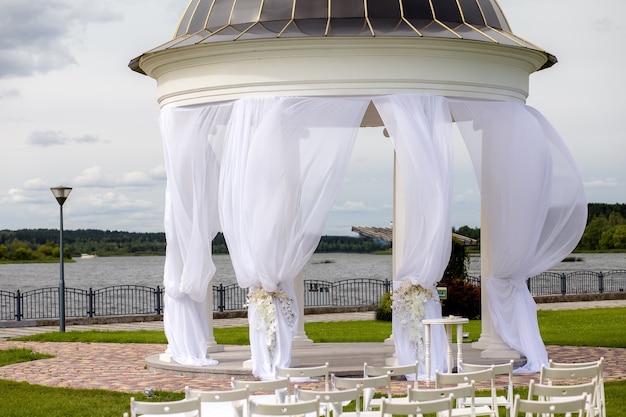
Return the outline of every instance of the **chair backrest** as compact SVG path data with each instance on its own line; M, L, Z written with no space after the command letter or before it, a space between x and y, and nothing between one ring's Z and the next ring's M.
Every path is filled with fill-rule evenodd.
M407 379L413 379L413 388L416 389L418 388L418 361L413 364L408 365L388 366L375 366L364 363L363 376L368 377L379 376L387 374L391 377L403 375L408 375Z
M453 407L455 407L454 401L457 401L456 408L471 407L472 411L475 407L475 392L474 383L472 382L466 385L459 385L451 387L437 388L408 389L407 396L409 402L415 402L430 401L445 398L453 398Z
M290 378L284 378L273 380L266 380L262 381L252 380L238 380L234 378L231 378L231 384L233 389L247 389L250 394L257 393L270 393L277 390L288 389L290 386Z
M435 388L441 388L450 385L466 384L474 381L475 383L495 380L495 374L493 369L491 366L488 368L472 372L454 373L444 373L437 371L435 373Z
M582 367L597 366L601 369L603 369L604 361L604 357L602 357L596 361L573 363L559 362L555 362L551 359L549 360L548 367L553 368L573 368L571 367L577 368Z
M247 388L219 391L208 391L189 388L188 385L185 389L185 398L200 398L200 402L227 402L247 400L249 396L249 392Z
M558 384L562 385L569 384L573 384L591 380L598 377L598 373L599 369L597 365L581 367L574 367L552 368L546 367L542 365L540 375L539 383L544 384Z
M533 379L529 382L528 400L552 401L572 398L585 395L588 401L587 412L588 416L593 416L594 414L593 410L595 405L594 401L597 394L597 382L595 378L590 382L580 384L564 385L549 385L536 383Z
M507 375L508 377L506 389L507 394L506 397L506 405L511 406L513 401L513 377L514 361L510 360L509 362L501 364L485 365L487 364L473 364L461 362L459 365L459 372L462 373L472 372L487 369L491 367L493 370L495 375Z
M491 365L489 368L471 372L455 373L442 373L438 371L435 372L435 388L442 388L447 386L464 385L474 382L477 387L481 383L485 383L489 385L491 397L490 402L490 406L493 410L497 410L497 403L496 380L494 369Z
M585 395L563 399L548 401L524 400L520 398L519 394L515 394L514 403L512 408L511 417L518 417L519 414L528 415L525 413L540 415L547 417L557 414L568 414L568 415L581 417L585 414L584 410L587 402L587 399Z
M216 412L216 403L231 403L220 408L223 412L227 409L232 410L232 414L236 416L245 416L248 408L249 393L247 389L237 389L221 391L208 391L191 388L187 386L185 388L185 398L199 398L201 403L207 408L203 408L203 414L208 415L209 410L214 414Z
M528 400L539 399L552 398L554 399L580 396L584 394L588 396L592 396L596 388L596 381L594 377L594 380L587 383L567 385L550 385L537 383L533 380L530 381L528 395Z
M389 374L367 378L360 378L338 377L331 373L331 381L333 389L352 389L357 388L362 390L363 403L362 410L366 411L370 409L370 405L376 389L384 388L386 397L391 399L391 379Z
M323 365L310 367L276 367L276 377L289 377L293 381L297 381L298 378L312 378L323 377L324 383L324 388L327 392L329 389L329 364L328 362Z
M334 391L327 391L305 390L295 386L295 397L296 401L309 401L318 398L321 404L326 404L325 415L328 417L332 408L334 417L337 417L341 415L343 411L343 404L353 401L358 405L361 394L360 388L349 389ZM357 410L359 409L357 405Z
M131 397L130 404L131 417L135 417L146 414L155 415L166 415L181 414L185 413L185 417L201 417L201 403L199 398L189 398L177 401L159 402L150 402L136 401L134 397Z
M461 361L459 364L460 371L459 372L463 373L476 371L491 368L493 368L495 375L512 374L514 367L514 361L510 360L509 362L498 364L475 364L463 362Z
M289 393L290 383L290 378L283 378L275 380L267 380L263 381L253 380L238 380L231 376L231 385L233 389L248 389L249 395L258 394L274 394L278 403L284 403Z
M250 416L252 417L256 415L273 416L302 416L311 413L310 415L317 417L319 412L319 399L314 399L314 400L283 404L256 403L253 399L250 403Z
M333 389L349 389L356 388L359 386L364 389L367 388L386 388L388 395L391 391L390 382L391 380L389 374L366 378L338 377L333 374L331 377Z
M383 400L381 408L381 417L389 415L405 415L420 416L427 414L435 413L439 417L450 417L452 412L452 397L428 401L412 402L401 403Z

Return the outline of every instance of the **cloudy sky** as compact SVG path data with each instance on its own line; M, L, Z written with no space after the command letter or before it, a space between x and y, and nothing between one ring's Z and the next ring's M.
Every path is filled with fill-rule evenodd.
M48 187L62 184L75 188L64 207L64 228L71 229L88 228L151 232L162 231L165 178L154 81L127 69L128 60L171 38L188 0L99 0L1 0L0 9L0 229L58 228L58 207ZM621 27L626 10L625 0L498 0L515 33L556 54L560 62L552 68L532 75L529 104L543 112L563 136L580 168L589 202L626 203L626 138L621 124L626 84L622 73L626 58ZM391 219L392 156L390 146L377 129L366 129L359 137L346 181L339 194L325 233L348 235L352 225L387 226ZM479 226L479 198L476 184L462 146L458 146L453 209L453 225Z

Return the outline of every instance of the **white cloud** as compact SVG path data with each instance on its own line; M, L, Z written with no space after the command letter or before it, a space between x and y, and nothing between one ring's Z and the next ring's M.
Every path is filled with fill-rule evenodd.
M24 184L24 189L29 190L37 190L37 191L49 188L51 187L43 181L43 180L39 178L35 178L33 179L27 180Z
M458 193L453 196L452 202L480 202L480 194L478 190L474 188L467 188Z
M167 176L166 173L165 167L162 165L160 165L150 170L149 173L151 177L157 180L165 180Z
M34 146L44 147L65 145L70 143L89 144L103 142L97 136L88 134L76 137L69 137L61 132L48 130L48 131L33 131L27 139L27 143Z
M114 191L110 191L102 193L94 193L90 195L85 199L91 207L99 208L103 208L109 211L126 211L151 207L153 203L147 200L135 199L129 197L122 193Z
M585 188L612 188L620 186L619 181L615 178L605 178L603 179L594 179L587 181L583 182Z
M135 171L124 174L121 181L121 184L130 186L135 185L144 185L151 184L152 180L149 175L143 172L139 171Z
M613 22L610 18L606 17L605 18L601 18L594 21L592 25L594 29L600 32L612 32L614 27Z
M84 169L81 174L73 180L73 184L77 186L88 187L112 187L116 185L116 182L113 176L104 174L103 169L99 166L92 166L92 167Z
M27 1L17 0L3 0L0 4L0 78L32 76L39 73L44 74L54 70L60 70L76 64L76 60L72 51L77 45L81 45L86 26L92 23L102 23L123 18L111 9L108 2L94 2L83 0L31 0Z
M80 176L75 177L72 182L76 187L95 188L132 187L139 187L152 186L156 184L164 184L165 180L164 168L160 167L154 168L147 173L142 171L136 170L121 174L118 176L115 174L106 173L102 167L98 166L93 166L83 170Z
M24 194L22 190L15 188L13 188L8 190L7 194L2 198L2 202L5 203L23 203L29 201L29 199Z
M5 89L0 89L0 100L5 99L12 99L19 98L21 95L19 89L15 88L3 88Z
M340 205L334 205L331 211L338 212L358 212L362 213L371 212L375 212L388 209L390 206L383 204L380 206L368 206L365 202L361 201L352 201L348 200Z

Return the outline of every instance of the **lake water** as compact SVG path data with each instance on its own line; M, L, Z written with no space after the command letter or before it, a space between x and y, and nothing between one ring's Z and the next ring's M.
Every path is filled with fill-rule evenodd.
M78 259L73 263L65 263L64 276L66 287L84 289L92 288L96 289L114 285L143 285L152 287L161 286L165 257L97 257L89 259ZM387 255L329 253L327 254L314 254L310 262L305 268L305 279L315 279L331 281L356 278L391 279L392 257ZM9 291L25 291L46 287L57 287L59 282L59 264L0 264L0 290ZM563 262L551 270L556 271L574 271L578 270L605 271L621 269L626 271L626 254L578 254L579 262ZM212 281L213 285L236 283L235 277L229 255L215 255L214 260L217 267L216 275ZM480 259L472 256L468 274L475 276L480 276Z

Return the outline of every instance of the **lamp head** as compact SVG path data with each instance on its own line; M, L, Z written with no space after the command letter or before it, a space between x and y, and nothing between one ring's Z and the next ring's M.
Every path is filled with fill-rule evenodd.
M62 206L68 197L72 189L71 187L59 186L55 187L51 187L50 189L55 197L58 203Z

